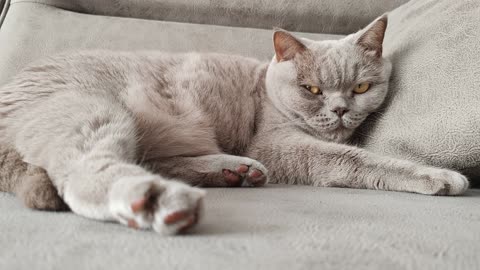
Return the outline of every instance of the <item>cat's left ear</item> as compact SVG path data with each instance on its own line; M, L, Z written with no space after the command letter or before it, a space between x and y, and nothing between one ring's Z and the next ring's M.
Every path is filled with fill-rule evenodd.
M273 36L273 40L277 62L287 61L293 59L295 55L302 52L306 50L306 46L303 43L288 32L280 29L276 29Z
M385 14L373 22L365 28L366 30L361 31L360 36L356 41L357 46L358 45L368 53L380 58L382 56L383 46L383 42L388 20L387 15Z

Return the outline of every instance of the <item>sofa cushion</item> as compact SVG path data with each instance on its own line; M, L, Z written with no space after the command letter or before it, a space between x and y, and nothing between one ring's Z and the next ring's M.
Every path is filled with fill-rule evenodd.
M4 22L0 29L0 87L4 83L28 63L43 56L67 50L88 49L137 50L147 49L177 52L196 51L205 51L231 53L268 60L273 56L272 34L271 30L180 23L115 17L87 15L60 9L48 5L26 2L12 2ZM298 33L302 36L315 39L333 39L342 37L338 35L329 35Z
M412 194L380 191L274 185L261 188L207 189L205 218L190 236L162 237L150 231L136 231L117 224L98 222L69 213L59 213L32 211L24 207L12 196L0 192L0 269L15 270L113 269L117 270L148 269L230 270L271 269L279 270L324 269L388 270L416 269L427 270L480 269L479 222L480 210L478 206L480 191L470 190L465 197L434 197Z
M376 17L399 6L408 0L322 0L236 0L145 0L139 1L121 0L12 0L12 3L29 2L43 3L74 11L95 14L183 22L243 27L272 29L273 26L280 27L293 31L346 34L354 32L366 25Z
M480 23L480 0L418 0L407 3L389 14L389 24L384 42L384 55L393 62L393 74L391 80L391 91L386 103L384 111L370 118L370 125L359 132L367 149L393 156L402 157L437 166L453 168L463 171L473 177L480 176Z

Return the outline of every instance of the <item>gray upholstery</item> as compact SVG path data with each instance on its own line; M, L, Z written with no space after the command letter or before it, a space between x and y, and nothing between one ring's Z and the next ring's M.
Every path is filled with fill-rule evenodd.
M385 39L384 55L392 60L394 64L390 96L382 113L373 117L372 126L360 133L367 134L365 142L367 149L377 152L438 166L457 169L468 173L473 180L480 176L480 28L480 1L476 0L446 1L424 0L410 2L390 13L388 30Z
M0 269L289 269L480 269L480 191L471 189L465 197L432 197L394 192L272 185L258 189L209 189L207 197L206 218L194 235L164 238L150 232L138 232L118 225L101 223L67 213L50 213L36 212L23 208L14 197L0 192ZM29 62L45 55L66 50L104 48L119 50L142 49L156 49L172 51L211 51L235 53L267 60L272 56L271 27L275 25L295 30L316 33L299 35L317 39L342 37L320 33L347 33L356 30L375 17L405 1L347 0L299 1L229 1L145 0L141 1L113 0L14 0L0 28L0 86ZM382 114L373 117L370 126L360 132L368 149L378 152L473 171L478 167L480 160L478 143L480 139L478 109L479 63L480 22L476 16L480 11L476 0L415 0L392 12L385 41L385 55L394 61L392 93Z
M163 238L151 232L139 232L118 225L96 222L67 213L50 213L34 212L24 208L10 195L0 194L0 268L5 270L22 269L48 270L81 269L112 269L116 270L147 269L203 269L207 270L218 269L240 270L253 269L293 270L300 269L389 269L419 269L423 270L456 269L474 270L479 268L480 218L479 191L469 191L469 196L456 198L450 197L431 197L404 193L295 186L271 186L259 189L210 189L206 202L206 219L192 235Z
M366 25L377 16L391 10L409 0L281 0L214 0L143 0L139 1L123 0L12 0L12 3L30 2L43 3L57 7L84 13L160 20L204 24L208 24L243 27L272 29L273 26L280 27L293 31L346 34L356 31Z

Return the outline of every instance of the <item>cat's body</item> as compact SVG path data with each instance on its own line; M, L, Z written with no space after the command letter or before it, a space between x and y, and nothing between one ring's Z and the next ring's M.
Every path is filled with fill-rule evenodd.
M283 31L276 31L274 39L276 56L270 64L243 57L214 54L170 54L151 52L88 52L58 56L44 61L25 69L15 80L0 91L0 137L2 144L18 151L35 176L19 177L17 193L29 197L36 182L46 189L44 168L60 195L74 212L92 218L117 221L133 227L151 228L163 233L176 233L197 223L203 191L168 179L179 179L192 185L207 186L262 186L269 177L269 182L393 190L433 194L461 194L468 186L468 180L457 172L423 166L377 155L343 144L366 117L380 106L387 92L391 64L381 57L381 47L387 19L383 17L370 25L365 31L342 40L326 42L300 41ZM7 183L3 178L0 188L14 192L15 184Z
M22 108L17 114L32 121L37 121L33 107L41 104L43 99L50 99L55 96L73 96L71 101L86 96L100 96L113 103L119 103L133 116L141 154L141 163L146 164L162 159L178 156L195 156L224 153L239 155L243 155L251 143L255 130L256 116L260 114L264 97L264 77L267 65L256 60L237 56L192 53L182 54L170 54L152 51L140 52L88 51L55 56L37 63L33 66L25 69L12 86L4 87L1 94L5 99L16 99L15 105L2 107L10 111L12 106ZM15 126L14 133L22 134L26 124L22 122L19 126ZM53 129L50 135L55 136L58 131ZM102 119L98 119L98 125L102 124Z

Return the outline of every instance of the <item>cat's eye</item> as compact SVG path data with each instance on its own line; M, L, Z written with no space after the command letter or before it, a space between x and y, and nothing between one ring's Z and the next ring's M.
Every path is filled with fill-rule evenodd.
M358 94L362 94L368 91L370 87L370 84L368 83L361 83L356 85L353 91L354 91L354 93Z
M320 88L316 86L304 85L302 85L302 87L311 92L311 93L316 95L321 94Z

